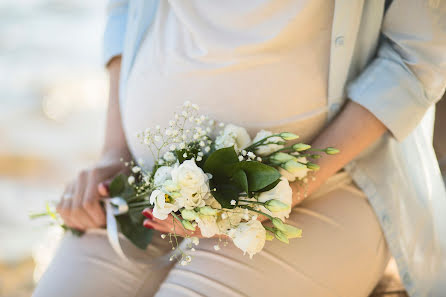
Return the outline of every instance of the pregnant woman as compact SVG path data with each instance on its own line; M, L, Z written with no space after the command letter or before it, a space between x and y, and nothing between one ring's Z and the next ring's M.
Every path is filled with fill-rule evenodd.
M445 1L417 0L372 1L320 0L161 0L111 1L105 37L105 59L110 75L110 96L105 144L102 157L92 169L84 171L67 188L57 209L67 225L88 232L82 237L66 235L53 261L34 293L35 297L78 296L213 296L295 296L312 297L335 296L364 297L369 295L380 278L391 254L396 258L404 285L411 296L439 296L445 283L446 241L446 195L432 148L430 134L432 120L430 108L441 96L446 85L446 5ZM99 201L107 195L107 181L125 168L120 159L144 160L144 166L152 166L153 160L136 136L137 132L156 125L167 126L173 110L187 100L197 103L202 112L217 120L244 126L253 137L260 129L294 132L316 147L335 146L342 154L317 160L321 168L305 189L293 183L293 209L288 222L304 229L304 237L287 245L276 241L268 242L263 250L251 260L231 244L215 251L216 238L202 238L191 263L185 266L170 262L143 263L168 253L172 246L159 235L169 231L169 225L154 218L145 225L156 230L153 240L146 251L139 250L126 241L122 242L126 253L142 260L129 263L122 261L109 246L104 229L105 219Z

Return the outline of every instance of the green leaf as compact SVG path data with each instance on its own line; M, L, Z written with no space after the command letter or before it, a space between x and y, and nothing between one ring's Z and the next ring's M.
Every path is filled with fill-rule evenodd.
M231 165L235 164L239 162L237 154L234 149L234 147L227 147L229 148L224 148L217 150L211 154L209 156L206 160L203 167L204 171L210 173L217 179L224 177L228 177L233 169Z
M261 189L256 192L264 192L268 191L272 189L280 182L280 178L277 179L277 180L264 188Z
M135 224L130 217L126 213L126 215L115 216L117 221L121 232L136 246L141 249L145 249L151 241L153 233L153 230L145 228L142 224Z
M246 173L243 170L239 169L232 174L231 180L235 182L241 189L247 193L248 193L248 181Z
M221 205L224 208L230 208L230 209L235 207L235 205L231 205L231 200L239 201L238 200L240 191L242 190L236 185L228 181L227 183L223 183L219 182L218 184L214 182L211 179L211 189L216 189L216 191L213 191L212 194L215 198Z
M128 213L128 215L133 223L139 225L143 224L143 222L145 218L142 214L142 211L148 206L141 206L137 207L130 207Z
M140 200L141 197L136 195L136 192L134 188L127 183L126 184L124 189L119 196L123 198L128 202L132 202L138 200Z
M237 164L238 168L243 170L247 175L249 191L254 192L261 190L275 182L279 179L281 175L275 168L259 162L255 161L242 161Z
M132 186L128 184L128 178L125 174L120 174L114 178L110 184L109 189L110 193L110 197L117 197L117 196L121 197L127 201L127 202L131 202L140 199L141 197L136 195L136 191L135 190Z
M127 178L124 174L120 174L113 179L109 186L109 190L111 198L112 197L119 196L124 190L127 182Z

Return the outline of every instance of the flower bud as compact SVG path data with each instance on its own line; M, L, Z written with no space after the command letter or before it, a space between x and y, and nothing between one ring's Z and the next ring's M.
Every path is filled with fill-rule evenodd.
M270 157L270 160L272 163L280 165L281 164L291 160L295 160L297 159L293 156L286 153L280 152L278 152L274 154Z
M195 231L195 227L188 221L186 220L182 220L181 222L184 228L190 231Z
M279 240L284 243L289 244L289 241L287 237L282 231L278 230L276 230L275 233L275 237Z
M298 138L299 138L299 136L293 133L287 132L282 132L284 133L280 133L280 137L283 139L288 141L289 140L294 140Z
M182 218L188 221L193 221L197 217L197 213L193 210L183 209L181 211Z
M297 143L292 146L294 150L300 152L298 151L302 151L310 149L311 147L310 145L302 143Z
M273 240L275 236L274 235L274 234L269 231L266 231L266 240L271 241Z
M302 229L300 229L290 225L284 224L285 227L283 231L282 229L283 232L289 239L294 238L301 238L302 236Z
M273 224L276 228L280 230L284 230L285 228L285 224L278 218L272 218L272 220L271 220Z
M274 199L270 200L268 200L264 205L266 208L272 212L278 212L287 210L291 207L290 206L278 200Z
M306 169L307 166L294 160L291 160L281 165L281 167L290 172L294 174L301 171Z
M328 147L325 149L325 153L331 155L332 155L336 154L340 152L338 149L332 147Z
M213 216L217 214L217 210L212 208L209 206L205 206L200 208L199 209L200 214L205 215Z
M320 166L316 164L309 162L307 164L306 162L306 167L312 170L319 170L320 168Z

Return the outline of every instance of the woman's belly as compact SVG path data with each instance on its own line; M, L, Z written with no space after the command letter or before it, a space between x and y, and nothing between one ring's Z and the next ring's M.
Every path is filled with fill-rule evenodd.
M253 137L260 129L294 132L300 136L300 141L308 142L318 133L325 123L326 115L326 103L325 88L311 80L311 76L306 80L299 80L284 69L279 70L277 65L261 65L248 69L240 69L233 71L200 75L196 74L164 77L149 72L139 75L133 74L129 81L126 100L122 106L123 124L129 147L135 158L142 158L150 163L151 157L145 146L140 143L136 133L157 125L167 127L175 111L179 111L184 102L188 100L199 105L201 114L209 115L212 119L245 127Z
M151 156L147 149L136 136L136 133L157 125L165 128L175 112L187 100L200 105L200 113L205 114L216 120L245 127L252 136L261 129L292 132L300 135L300 141L309 142L323 127L326 119L327 85L331 19L331 11L322 17L317 5L319 1L311 0L305 10L297 6L292 14L295 18L279 24L273 22L270 26L279 26L271 36L262 36L263 43L231 45L232 40L240 40L232 37L222 44L209 41L212 36L207 36L208 31L203 32L203 23L194 26L197 16L180 5L188 6L185 2L169 1L162 2L153 24L140 48L127 83L125 98L122 102L121 109L123 124L129 147L136 159L143 158L147 164L151 164ZM226 22L220 19L219 27L213 33L227 36L231 18ZM317 23L313 18L312 28L313 32L307 32L301 27L314 15L320 18ZM253 33L242 40L249 40ZM225 2L215 2L222 6ZM238 32L251 33L240 30Z

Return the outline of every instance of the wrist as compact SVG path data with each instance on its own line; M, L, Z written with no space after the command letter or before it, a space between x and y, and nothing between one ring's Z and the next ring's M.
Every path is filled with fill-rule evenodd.
M131 154L129 150L126 146L122 147L110 147L112 148L104 147L104 149L103 149L99 159L100 161L117 162L117 161L121 162L121 160L125 162L126 161L130 161L132 158Z

